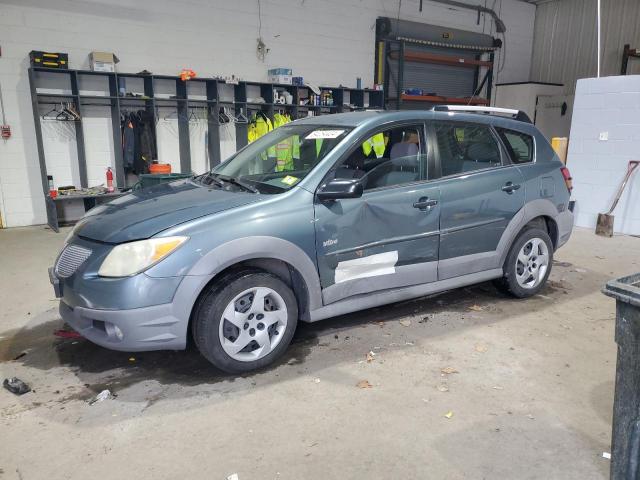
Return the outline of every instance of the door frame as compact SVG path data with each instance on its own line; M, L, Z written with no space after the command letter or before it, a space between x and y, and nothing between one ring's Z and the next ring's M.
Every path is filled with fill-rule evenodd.
M361 134L350 148L336 160L317 187L314 194L314 208L324 203L318 199L317 192L340 166L347 159L358 149L362 147L362 143L375 134L398 128L416 126L419 130L422 151L421 155L426 156L426 162L421 162L421 178L416 181L374 188L365 191L362 197L352 200L361 200L370 195L378 195L393 189L404 189L416 186L423 188L438 188L431 185L433 170L435 166L435 158L432 146L427 130L425 119L415 118L389 122L368 129ZM404 272L405 275L416 277L424 274L425 268L432 264L433 279L426 282L414 282L402 286L386 287L384 281L377 280L376 277L369 277L370 286L367 291L376 292L390 288L394 289L414 285L427 284L437 280L437 258L433 261L399 267L408 270L416 270ZM359 294L365 293L354 283L355 288L350 288L347 283L334 284L321 288L322 292L323 304L327 305L354 297ZM386 244L393 240L397 241L405 237L390 237L385 238L342 249L331 254L351 252L374 246ZM407 236L406 241L410 240L431 237L440 235L439 217L435 226L435 230ZM316 237L316 253L318 260L325 255L318 247L318 241ZM440 204L433 213L440 216Z
M362 148L363 143L377 133L381 133L385 131L404 126L409 126L416 125L421 126L420 133L421 142L427 150L427 162L424 177L414 182L403 184L380 187L375 189L365 190L365 192L377 191L402 186L421 183L429 180L429 172L435 168L435 158L428 135L426 124L429 120L418 118L411 120L390 121L370 128L360 135L356 141L351 147L337 159L316 187L314 194L314 204L321 203L317 197L317 192L326 182L334 171L359 148Z

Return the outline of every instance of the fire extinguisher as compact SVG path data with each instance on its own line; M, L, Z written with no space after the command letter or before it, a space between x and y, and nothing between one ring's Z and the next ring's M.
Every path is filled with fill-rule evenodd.
M114 192L113 179L113 173L110 166L109 168L108 166L106 174L107 186L107 190L109 193Z

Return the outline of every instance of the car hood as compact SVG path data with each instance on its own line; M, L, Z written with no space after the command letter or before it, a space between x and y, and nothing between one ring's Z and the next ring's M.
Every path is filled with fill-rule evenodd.
M76 234L87 239L110 243L119 243L148 238L170 227L198 218L265 199L266 196L248 192L236 192L224 190L214 187L201 185L189 180L168 183L136 191L90 210L77 227Z

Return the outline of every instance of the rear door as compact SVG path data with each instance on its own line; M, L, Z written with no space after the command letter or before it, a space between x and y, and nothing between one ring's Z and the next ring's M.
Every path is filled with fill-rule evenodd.
M437 169L441 179L435 183L439 186L441 196L440 237L438 276L440 280L499 267L496 250L501 237L511 219L524 205L523 177L518 168L511 164L493 129L489 125L448 121L439 121L432 124Z
M433 153L427 151L423 123L416 122L387 128L377 132L376 145L385 145L383 152L381 147L364 155L361 144L368 138L361 139L349 154L337 164L330 176L337 178L360 178L366 188L362 197L325 202L315 201L316 252L324 303L328 304L345 298L387 289L436 281L439 240L439 189L425 182L430 157L433 163Z

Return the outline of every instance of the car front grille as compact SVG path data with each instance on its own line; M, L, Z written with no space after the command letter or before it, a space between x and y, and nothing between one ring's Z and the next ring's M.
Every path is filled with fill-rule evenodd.
M67 245L59 257L56 266L56 273L61 277L68 277L74 274L79 267L88 259L92 252L91 250L77 245Z

